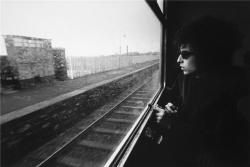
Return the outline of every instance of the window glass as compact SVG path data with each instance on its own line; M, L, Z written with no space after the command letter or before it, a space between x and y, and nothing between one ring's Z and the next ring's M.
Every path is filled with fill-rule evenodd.
M163 12L163 4L164 0L157 0L157 2L162 12Z
M93 146L99 146L104 150L100 157L94 155L85 162L90 164L97 163L101 166L106 163L140 117L150 101L160 87L159 77L161 52L161 24L151 9L144 0L133 1L129 0L103 0L77 0L73 1L67 0L47 0L21 1L2 0L2 36L7 55L0 56L1 60L1 127L2 131L1 140L1 145L6 154L1 157L6 164L26 166L26 163L34 163L33 166L48 157L69 140L113 108L131 93L146 83L145 89L141 90L134 99L126 103L129 109L120 110L110 122L106 122L98 126L102 127L102 134L85 134L86 139L81 144L87 156L92 156L90 152ZM119 133L108 136L110 127L116 128L112 123L120 121L124 129L123 133ZM74 158L73 153L62 152L57 160L66 165L70 161L69 157ZM95 142L111 143L116 140L110 151L105 145L99 145ZM22 158L12 159L7 159L14 156ZM29 159L38 159L35 163ZM125 110L131 114L124 114Z

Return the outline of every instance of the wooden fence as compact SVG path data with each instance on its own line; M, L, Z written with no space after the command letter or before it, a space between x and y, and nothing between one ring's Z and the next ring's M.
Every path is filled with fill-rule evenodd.
M135 64L151 61L159 59L159 55L151 54L153 55L146 54L148 55L116 55L108 56L88 57L67 57L67 64L68 70L67 68L68 77L72 79L84 76L90 74L92 74L107 71L121 68L131 66Z

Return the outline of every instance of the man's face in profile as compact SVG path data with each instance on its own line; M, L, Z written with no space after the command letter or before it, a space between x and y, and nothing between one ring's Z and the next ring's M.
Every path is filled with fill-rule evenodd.
M178 63L180 67L183 72L184 75L187 75L192 73L197 70L196 64L195 53L193 51L192 47L188 44L184 45L181 45L180 49L180 53L177 59L177 63Z

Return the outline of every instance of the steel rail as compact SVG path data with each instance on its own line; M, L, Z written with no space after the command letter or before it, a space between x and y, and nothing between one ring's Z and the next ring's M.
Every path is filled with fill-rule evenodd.
M74 137L71 139L57 150L44 160L37 165L36 167L42 167L46 166L49 162L50 161L54 158L64 150L70 146L75 141L89 129L93 126L98 122L100 121L106 116L114 110L127 99L140 89L145 85L148 83L145 80L142 84L136 88L135 89L134 91L130 93L119 102L116 104L109 110L100 117L93 122L80 132Z

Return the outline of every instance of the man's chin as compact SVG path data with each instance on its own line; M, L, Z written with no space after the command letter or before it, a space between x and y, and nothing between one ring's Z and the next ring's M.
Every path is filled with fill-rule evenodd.
M193 71L183 71L184 76L185 75L189 75L195 72Z
M185 75L188 75L190 73L186 71L183 71L184 76Z

